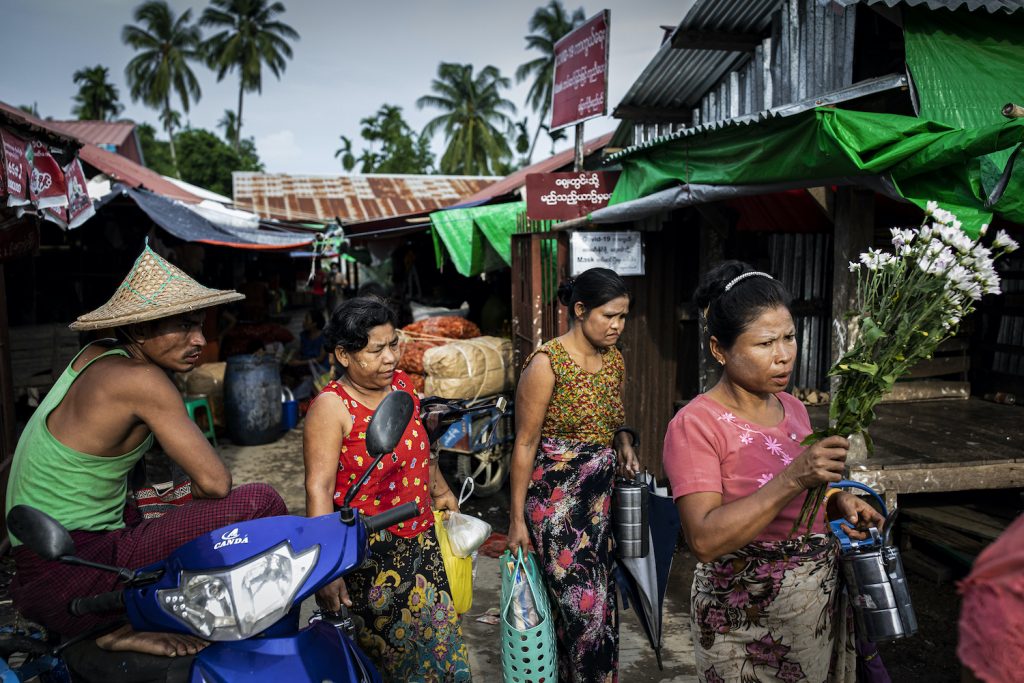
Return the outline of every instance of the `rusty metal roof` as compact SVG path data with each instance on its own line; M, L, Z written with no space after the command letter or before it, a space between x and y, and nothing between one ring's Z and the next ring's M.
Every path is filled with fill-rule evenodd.
M119 154L107 151L91 144L85 144L78 154L81 161L93 167L110 178L133 188L141 187L166 197L198 205L202 198L195 195L167 180L158 173Z
M55 128L84 142L100 146L107 145L120 146L132 135L136 125L130 121L109 122L103 121L55 121L47 121Z
M332 222L338 217L344 224L394 216L425 213L449 206L492 185L501 178L488 176L399 175L374 174L341 176L321 176L235 172L233 176L233 196L235 207L265 216L286 220Z
M460 203L469 204L478 204L503 195L510 194L526 185L526 176L530 174L555 172L573 164L574 158L574 148L570 148L517 171L509 175L490 186L470 196L464 197ZM611 139L614 133L608 133L601 136L585 141L583 147L583 154L585 158L604 149Z

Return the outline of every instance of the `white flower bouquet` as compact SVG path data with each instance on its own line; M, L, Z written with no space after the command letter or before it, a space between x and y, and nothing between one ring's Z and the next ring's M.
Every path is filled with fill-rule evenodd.
M838 388L831 400L828 429L814 431L802 444L809 445L828 436L863 434L870 453L873 449L867 427L874 418L874 407L917 362L932 356L939 344L955 334L962 319L974 310L974 304L985 294L1000 294L1000 279L994 268L994 259L1019 248L1017 243L1001 230L987 247L981 242L988 228L984 225L977 241L965 234L955 216L929 201L923 226L915 229L891 229L893 253L871 249L849 264L850 271L858 274L855 309L847 315L853 318L855 331L846 352L832 367L828 376L839 378ZM809 531L824 498L825 485L809 490L791 535L803 528Z

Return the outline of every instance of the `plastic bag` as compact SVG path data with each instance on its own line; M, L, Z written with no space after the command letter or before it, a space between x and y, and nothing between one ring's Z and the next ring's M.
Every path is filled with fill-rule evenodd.
M525 570L520 566L514 573L508 613L509 620L517 631L523 631L538 626L542 621L537 609L533 591L527 579Z
M440 511L434 511L436 535L438 540L449 584L452 599L455 610L459 615L468 611L472 604L473 562L471 557L462 558L454 556L444 523L444 513Z
M469 557L490 537L492 529L490 525L482 519L466 514L456 512L451 514L443 521L453 553L456 557L463 558ZM459 498L459 507L472 493L474 485L472 477L468 477L464 482ZM469 489L467 493L467 484Z
M521 549L515 558L508 550L502 556L500 565L502 578L502 645L501 654L503 670L507 681L531 681L542 680L553 681L558 680L554 628L544 584L535 558L530 552L524 557Z

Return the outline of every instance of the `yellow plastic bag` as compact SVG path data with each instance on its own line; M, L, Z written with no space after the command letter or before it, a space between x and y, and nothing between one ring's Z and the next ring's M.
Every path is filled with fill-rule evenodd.
M464 614L470 609L472 602L472 593L473 569L471 557L459 558L454 555L443 523L444 519L444 513L440 511L434 511L435 525L434 525L450 587L451 595L457 614Z

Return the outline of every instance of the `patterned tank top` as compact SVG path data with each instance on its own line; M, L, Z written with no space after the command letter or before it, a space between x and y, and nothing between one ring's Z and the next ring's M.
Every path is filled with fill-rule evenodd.
M412 538L434 525L428 490L429 478L429 445L426 432L420 418L420 403L410 378L404 372L396 371L392 381L392 390L406 392L413 396L415 407L413 416L394 452L385 456L352 501L353 507L371 516L409 502L416 502L419 512L418 516L388 528L390 532L401 537ZM344 439L341 447L334 499L335 505L341 504L349 488L357 482L373 461L366 451L366 429L374 412L352 397L338 381L332 381L320 393L333 393L341 397L346 408L353 419L352 429Z
M588 373L573 360L557 338L543 345L527 358L524 368L538 352L548 354L555 377L555 384L540 433L543 438L559 438L606 446L610 446L616 430L624 424L625 414L620 391L624 380L624 362L618 348L611 347L602 351L602 368L596 373Z

